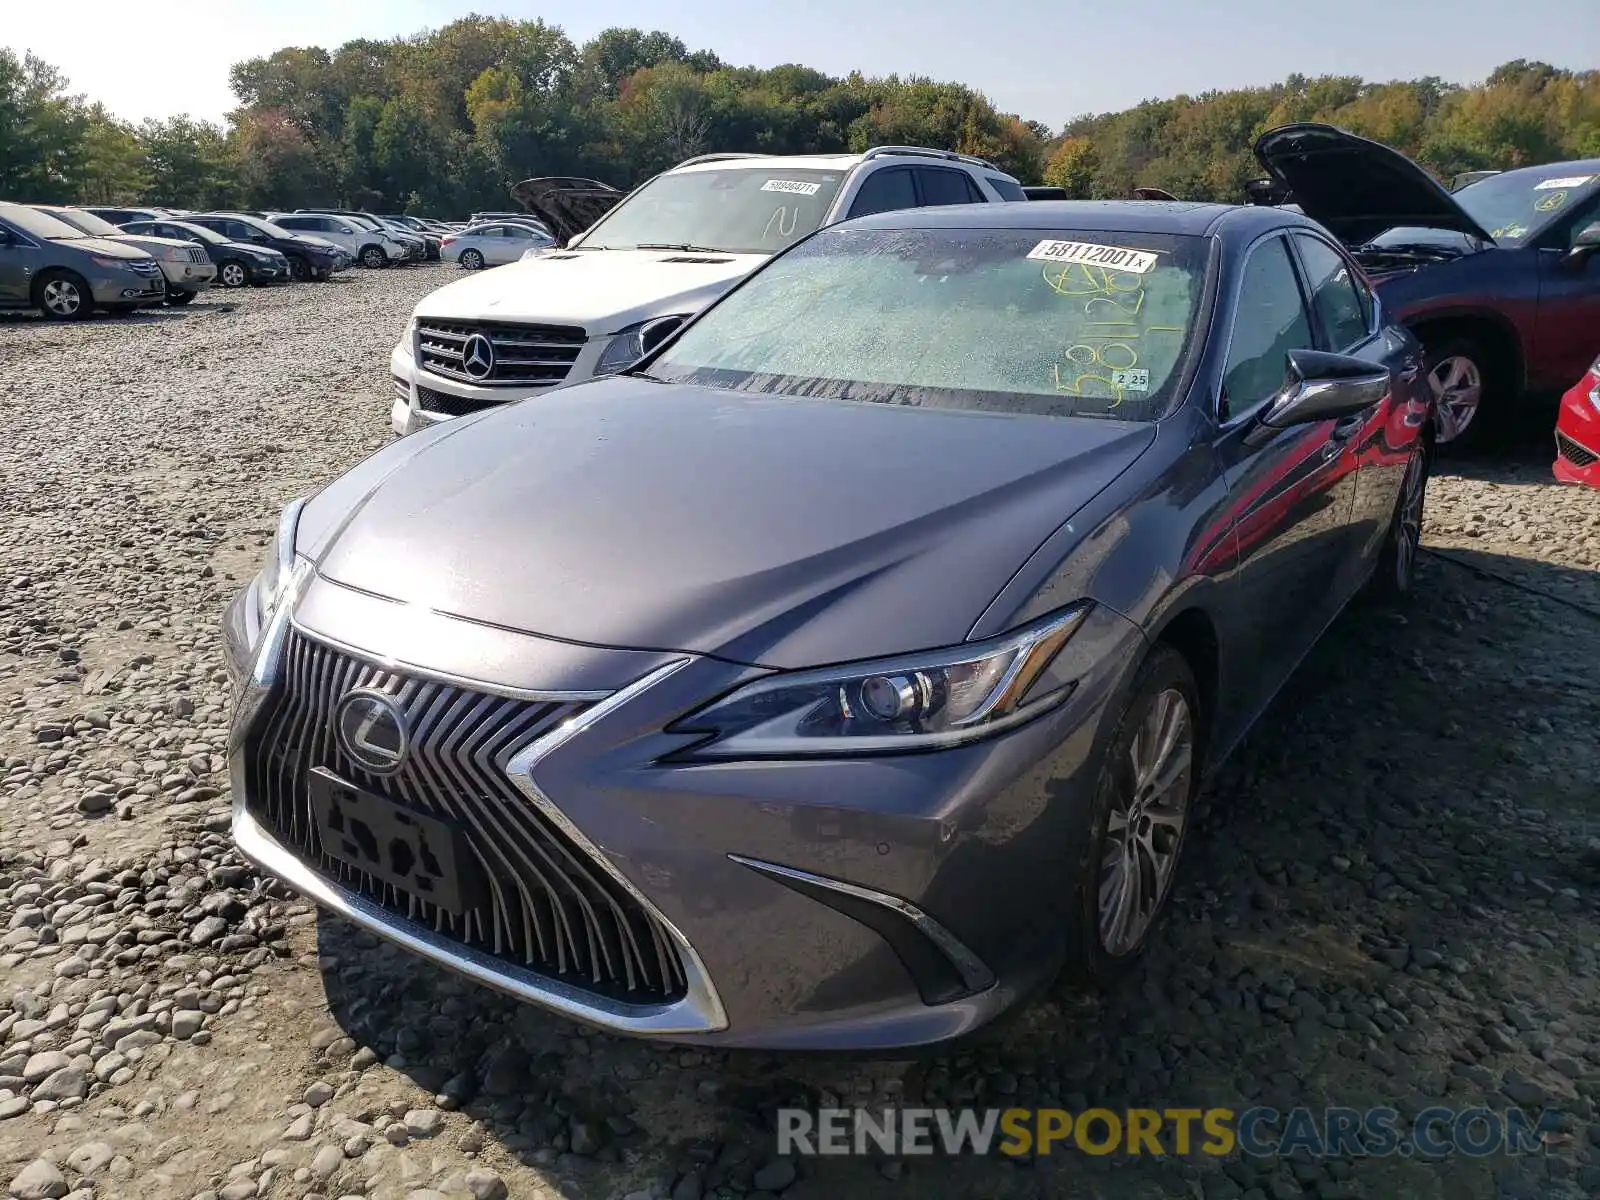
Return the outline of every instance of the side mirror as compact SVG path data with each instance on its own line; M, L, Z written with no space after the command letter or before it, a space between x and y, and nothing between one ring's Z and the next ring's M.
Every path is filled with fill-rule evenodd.
M346 235L352 235L356 232L352 228L341 226L339 228L339 232Z
M643 326L640 331L641 357L651 352L668 339L684 322L686 318L681 316L667 316L654 319Z
M10 230L4 228L0 228L0 246L9 245L13 239Z
M1391 388L1391 379L1388 370L1359 357L1302 349L1288 351L1284 386L1268 403L1260 421L1262 426L1275 430L1354 415L1376 404Z
M1577 231L1567 256L1566 261L1575 265L1583 264L1600 249L1600 220L1589 224Z

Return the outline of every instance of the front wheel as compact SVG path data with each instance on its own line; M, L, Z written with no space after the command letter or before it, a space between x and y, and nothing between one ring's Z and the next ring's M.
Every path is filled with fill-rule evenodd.
M289 257L290 278L297 282L307 281L311 276L311 270L305 259L298 257Z
M244 264L236 260L226 260L219 266L218 279L222 286L226 288L241 288L248 282L248 272Z
M1478 345L1464 338L1452 338L1426 349L1425 362L1428 383L1435 402L1437 415L1437 441L1439 445L1455 444L1461 447L1473 446L1481 439L1485 428L1485 399L1490 377L1486 355Z
M1396 600L1406 597L1412 591L1421 540L1427 482L1431 471L1431 452L1427 443L1419 443L1408 461L1394 512L1372 581L1372 591L1381 598Z
M1189 663L1171 646L1158 645L1141 665L1102 758L1090 810L1088 833L1075 860L1076 881L1068 915L1068 971L1080 981L1104 985L1120 976L1140 958L1170 896L1189 825L1197 785L1200 729L1198 691Z
M459 261L461 267L470 270L482 269L485 264L484 255L479 251L469 247L461 253Z
M192 302L198 294L192 291L176 290L169 287L166 296L166 303L171 306L185 306Z
M67 271L49 271L40 276L35 286L35 303L48 319L65 321L85 319L92 310L92 294L81 277Z
M360 260L366 268L379 268L389 266L389 257L381 246L369 245L360 251Z

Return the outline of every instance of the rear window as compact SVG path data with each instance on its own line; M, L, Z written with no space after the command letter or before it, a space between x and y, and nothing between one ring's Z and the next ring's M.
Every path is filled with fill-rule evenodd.
M1155 419L1170 407L1192 342L1208 262L1205 239L1167 235L1061 230L964 229L864 230L828 229L770 264L709 311L645 369L654 378L716 388L838 400L1064 416L1089 415L1135 420Z
M1005 201L1026 201L1028 198L1021 185L1014 181L1000 176L986 175L985 179Z

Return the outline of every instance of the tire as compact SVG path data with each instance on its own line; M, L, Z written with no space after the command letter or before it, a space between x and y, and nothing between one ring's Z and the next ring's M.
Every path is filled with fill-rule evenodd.
M235 259L225 259L218 267L218 281L222 287L230 289L244 287L249 281L250 274L248 269L242 261Z
M197 293L192 291L176 290L169 287L166 294L166 303L170 306L180 307L190 304L195 298Z
M1164 915L1194 812L1202 723L1195 678L1185 658L1169 645L1158 644L1141 664L1100 761L1089 816L1089 828L1071 865L1075 882L1070 900L1066 975L1069 982L1107 986L1136 964ZM1159 756L1164 731L1175 734L1168 755ZM1150 792L1151 785L1162 778L1170 782L1165 790ZM1150 772L1141 791L1138 775ZM1176 720L1176 726L1163 727L1163 719Z
M1419 552L1427 486L1432 464L1432 448L1425 441L1416 448L1408 461L1389 529L1370 583L1370 592L1378 599L1397 601L1410 597L1414 583L1417 556Z
M44 272L36 279L33 290L34 303L47 319L64 321L85 319L92 313L94 306L92 293L84 279L71 271L55 269Z
M358 257L363 266L373 269L390 266L390 261L388 255L382 247L375 244L370 244L361 248Z
M1434 396L1437 412L1437 444L1441 447L1449 445L1454 449L1471 449L1482 445L1492 421L1489 405L1493 398L1494 371L1488 355L1481 346L1467 338L1447 336L1435 345L1425 345L1424 364L1425 376Z
M461 252L458 262L461 267L468 270L479 270L484 268L485 260L481 251L473 248L467 248Z
M297 256L289 256L290 277L293 282L304 282L310 280L312 272L308 263L304 258Z

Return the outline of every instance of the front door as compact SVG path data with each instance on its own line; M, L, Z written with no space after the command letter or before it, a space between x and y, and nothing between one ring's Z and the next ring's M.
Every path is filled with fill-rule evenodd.
M1540 277L1535 350L1529 362L1529 387L1541 391L1565 390L1581 378L1600 350L1600 262L1600 253L1575 263L1568 256L1578 232L1600 218L1600 194L1596 194L1541 236L1538 254Z
M1259 658L1256 670L1241 672L1241 678L1254 680L1254 694L1237 696L1240 711L1230 715L1248 720L1274 693L1348 598L1351 560L1355 553L1352 518L1357 476L1354 442L1361 421L1324 421L1272 431L1252 419L1283 385L1288 350L1317 348L1313 320L1284 237L1280 234L1254 246L1244 268L1224 378L1222 422L1214 446L1229 492L1238 563L1233 583L1243 635Z

